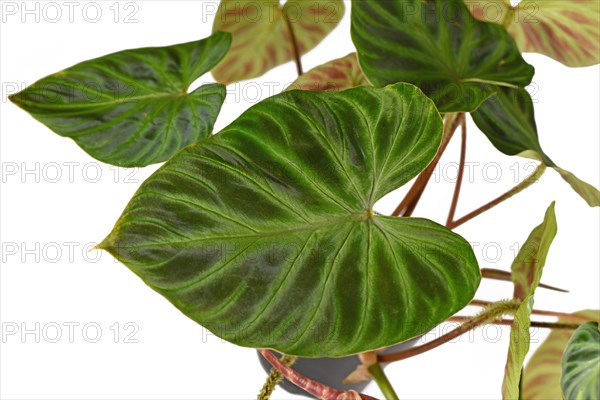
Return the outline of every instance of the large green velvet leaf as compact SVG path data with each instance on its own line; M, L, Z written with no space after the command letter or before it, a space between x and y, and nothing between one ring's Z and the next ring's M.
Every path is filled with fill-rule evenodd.
M527 91L522 89L498 88L497 95L484 102L479 108L471 114L474 121L478 127L488 138L497 149L507 155L515 155L525 153L529 157L538 159L546 165L556 170L589 205L595 207L600 206L600 192L591 185L579 179L572 173L557 166L544 152L539 142L534 113L533 101Z
M406 83L378 89L364 87L335 92L288 91L255 105L217 135L185 148L142 184L110 234L101 245L188 316L224 339L243 346L275 349L287 354L303 356L342 356L390 345L424 333L466 305L473 297L481 277L470 245L462 237L427 219L386 217L374 213L373 206L381 197L411 180L430 162L440 145L443 121L432 102L417 88Z
M573 332L569 330L552 330L548 336L531 357L524 371L522 395L524 399L533 400L563 400L562 390L560 384L562 372L562 355ZM600 311L596 310L584 310L573 314L575 316L584 318L590 321L600 322ZM568 322L562 319L558 322Z
M534 68L524 61L514 41L503 27L494 24L476 20L465 6L461 0L395 0L383 1L357 0L352 2L352 39L358 51L360 64L369 81L378 87L397 82L408 82L419 86L428 96L432 97L441 112L472 111L495 92L496 86L523 87L530 83L534 73Z
M600 0L579 0L575 1L557 0L523 0L513 7L510 0L464 0L478 19L504 24L514 38L522 52L534 52L546 55L564 64L573 67L588 66L600 63Z
M581 400L596 399L600 398L600 331L597 322L589 322L579 326L568 343L563 356L561 386L565 399Z
M213 69L212 73L216 80L225 84L260 76L271 69L294 59L294 44L289 30L292 29L299 56L305 54L321 42L341 21L345 8L342 0L287 0L282 6L278 0L221 0L213 25L213 31L224 31L231 32L233 39L231 50L220 64Z
M10 100L28 112L36 119L58 134L73 139L79 146L93 157L103 162L126 167L144 166L165 161L183 147L210 134L225 97L225 87L220 84L206 84L188 94L188 89L192 82L207 72L222 59L229 49L231 38L229 33L218 32L205 39L171 46L126 50L83 62L44 78L19 93L11 96Z
M523 244L511 267L511 271L514 284L514 299L522 301L514 316L514 320L511 328L509 349L502 388L503 400L515 400L520 399L520 384L522 367L530 345L530 317L533 307L535 291L539 285L543 269L550 246L557 232L557 227L554 209L554 203L552 203L546 212L543 223L535 228Z

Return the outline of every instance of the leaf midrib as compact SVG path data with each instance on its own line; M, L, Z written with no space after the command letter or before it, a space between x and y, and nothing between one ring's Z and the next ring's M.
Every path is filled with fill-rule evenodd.
M356 222L372 220L376 217L372 212L366 211L363 211L348 215L340 216L333 219L329 219L293 228L273 231L259 231L251 234L239 235L232 235L224 232L222 236L217 236L197 238L192 238L185 240L178 240L170 242L159 242L147 243L136 245L128 245L120 244L114 248L122 249L125 248L141 248L149 246L166 246L183 245L193 243L217 240L224 240L252 238L258 238L282 235L305 231L314 231L348 222ZM113 234L112 232L106 239L118 236L119 231L126 223L116 227ZM103 242L98 245L98 248L106 250L112 247L107 243ZM136 221L143 224L145 221ZM119 240L111 240L112 243Z
M83 109L88 108L92 109L98 107L110 106L132 102L140 102L146 100L151 100L171 98L175 99L184 98L191 94L184 91L185 92L157 93L149 94L145 95L128 97L121 100L117 100L108 102L86 103L70 103L51 106L51 103L41 103L13 97L14 98L9 98L20 106L34 106L38 108L57 109L74 109L79 108ZM50 107L43 107L44 104Z

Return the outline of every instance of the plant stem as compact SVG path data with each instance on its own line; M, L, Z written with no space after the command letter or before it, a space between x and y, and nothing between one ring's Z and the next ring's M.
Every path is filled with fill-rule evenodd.
M386 375L378 362L376 362L368 367L368 370L380 389L386 400L399 400L399 398Z
M287 18L286 12L282 10L281 12L282 16L286 23L290 37L290 41L292 45L293 53L297 71L298 77L300 77L303 73L300 50L297 41L292 24L288 17Z
M512 282L512 276L510 272L497 269L485 268L481 268L480 270L482 278L498 280ZM542 288L555 291L564 293L568 293L570 291L541 283L540 282L539 287Z
M508 199L524 190L536 182L542 176L545 171L546 167L544 164L540 164L536 169L532 175L507 192L495 199L482 206L459 219L451 222L446 225L449 229L453 229L459 226Z
M466 142L467 138L466 133L467 133L466 126L466 118L461 118L461 148L459 165L455 187L451 204L449 212L447 219L446 226L448 226L454 219L460 193L464 172L466 153Z
M284 379L283 375L276 369L272 368L263 387L257 397L257 400L268 400L278 384ZM282 355L280 361L284 364L289 367L295 363L298 358L294 356Z
M444 130L440 146L434 158L426 168L421 172L412 186L404 198L394 211L391 216L401 216L406 217L411 216L434 171L460 122L465 116L461 113L452 113L445 116L444 126Z
M340 391L315 381L299 373L283 363L272 353L266 349L259 349L260 354L289 381L307 392L320 399L327 400L376 400L373 397L353 391Z
M580 324L576 323L545 322L539 321L530 321L530 327L553 329L572 330L577 329ZM498 320L488 321L483 324L505 325L512 326L514 320L510 319L500 319ZM453 316L446 321L451 322L465 322L470 320L470 317L460 316Z
M493 303L481 313L474 317L470 318L457 328L434 340L423 345L411 348L401 352L386 354L382 354L378 355L378 362L391 362L405 359L427 352L444 344L479 326L495 320L505 314L515 312L518 308L520 304L514 300Z
M561 318L569 321L576 322L580 322L584 323L590 320L582 316L566 313L554 311L546 310L539 310L533 309L532 312L533 315L549 316ZM486 307L493 303L487 301L474 299L469 304L473 306L477 306Z

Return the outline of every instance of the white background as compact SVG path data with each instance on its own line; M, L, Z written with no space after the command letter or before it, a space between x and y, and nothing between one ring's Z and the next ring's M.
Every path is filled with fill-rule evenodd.
M42 2L25 2L30 10L37 6L39 14L23 15L23 3L3 1L17 6L16 15L3 14L0 46L2 97L0 105L2 178L1 207L2 260L0 293L2 330L0 373L0 396L5 399L232 399L253 398L265 380L254 351L223 342L187 318L106 253L87 253L87 248L104 238L138 185L156 169L122 170L96 162L69 140L56 135L5 99L8 94L45 76L87 59L129 48L176 44L209 36L215 3L196 1L135 1L125 8L125 2L96 2L103 15L93 24L95 6L83 13L86 2L79 2L70 23L67 5L56 1L63 17L53 24L56 14ZM568 295L538 290L535 307L569 312L585 308L599 308L599 210L589 208L554 171L549 170L537 185L456 230L471 242L478 242L474 249L481 266L509 270L516 243L522 243L532 228L541 222L546 207L555 199L559 230L549 255L542 281L571 290ZM536 115L543 148L558 164L598 187L599 179L599 67L571 69L540 55L526 55L526 59L536 67L535 84ZM388 366L387 370L402 399L499 399L508 341L508 330L490 327L418 357ZM475 163L472 176L466 176L458 209L459 217L513 186L532 169L528 160L500 155L470 121L467 160ZM259 98L267 97L273 82L281 89L295 78L295 66L290 62L257 79L231 87L214 131L219 131ZM450 201L460 141L454 139L415 214L444 223ZM342 23L325 41L303 58L305 70L353 51L348 9ZM490 300L511 297L511 284L483 281L477 298ZM379 202L378 210L389 214L409 185ZM532 348L548 333L534 330ZM125 16L135 11L135 23L124 23ZM366 392L380 397L377 388L371 384ZM291 398L277 389L274 398ZM35 331L39 332L22 335L23 328ZM116 23L114 9L121 10ZM208 74L201 81L213 81ZM468 308L463 315L477 311Z

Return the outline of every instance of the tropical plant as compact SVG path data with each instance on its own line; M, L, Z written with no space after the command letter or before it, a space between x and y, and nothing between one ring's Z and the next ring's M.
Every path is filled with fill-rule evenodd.
M303 72L301 58L334 30L346 7L341 0L289 0L282 5L278 1L222 0L214 21L213 34L205 39L177 45L126 50L83 62L39 80L9 99L56 133L72 139L93 158L116 166L139 167L165 162L137 191L108 236L99 244L188 317L232 343L256 349L273 368L258 398L265 399L283 379L322 399L371 398L361 392L361 383L374 379L387 399L398 398L381 365L412 357L439 346L483 324L510 324L511 335L502 390L503 399L595 398L600 392L598 310L568 314L534 309L534 294L540 283L546 257L558 227L553 202L521 248L508 272L479 267L470 244L452 230L533 185L548 167L555 170L590 207L600 206L599 190L557 165L542 148L535 121L533 102L527 89L535 69L524 60L520 52L541 52L571 67L599 64L599 1L525 0L515 5L506 0L465 1L459 0L353 0L351 4L351 36L357 52ZM508 192L460 218L455 217L465 167L467 113L498 152L538 160L538 167L530 176ZM226 85L263 75L273 67L294 60L299 78L285 91L254 105L218 134L211 132L226 95ZM458 177L445 226L412 215L448 143L459 128L462 142ZM513 281L514 298L490 302L474 299L482 278ZM391 217L374 212L374 204L384 196L416 179ZM553 329L524 370L531 326ZM456 329L432 341L414 347L415 339L447 320L461 322ZM210 70L218 82L189 91L190 85ZM482 307L481 313L470 317L455 315L467 305ZM536 321L531 315L557 316L558 322Z

